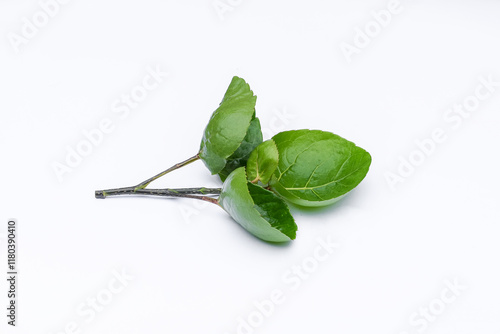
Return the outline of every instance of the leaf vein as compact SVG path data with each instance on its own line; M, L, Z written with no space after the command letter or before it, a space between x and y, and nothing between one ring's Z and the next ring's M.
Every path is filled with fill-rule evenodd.
M343 177L337 180L333 180L329 182L322 185L315 186L311 187L307 187L291 188L286 188L285 186L285 189L290 190L311 190L327 186L328 185L333 183L337 183L342 180L360 170L363 167L360 167L356 169Z
M318 143L324 140L320 140L312 143L302 151L296 155L296 156L292 164L291 164L282 172L278 178L278 182L284 174L294 165L295 165L300 155L307 151L309 148Z

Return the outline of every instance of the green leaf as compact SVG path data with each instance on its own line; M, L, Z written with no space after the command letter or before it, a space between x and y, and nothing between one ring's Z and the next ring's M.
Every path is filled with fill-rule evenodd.
M262 134L259 119L255 117L250 123L250 125L247 131L246 135L241 144L238 148L227 160L225 167L218 173L222 181L224 181L230 173L234 170L239 167L245 166L250 155L259 144L262 143Z
M228 162L228 158L232 156L242 143L246 136L251 122L255 117L255 109L256 97L250 89L249 85L241 78L234 76L219 106L212 115L205 129L203 137L200 146L200 157L212 174L216 174L222 171Z
M295 239L296 235L297 227L293 219L285 202L279 197L270 191L247 181L246 175L244 166L233 171L224 182L221 194L219 198L219 203L231 216L238 223L249 232L261 239L272 242L283 242Z
M316 130L297 130L282 132L272 137L278 148L280 158L278 166L270 182L271 188L286 199L295 204L306 206L320 206L334 203L353 189L362 181L368 172L371 161L370 154L353 143L333 133Z
M264 142L259 145L250 155L247 162L247 174L248 180L254 183L259 181L263 183L263 184L267 184L275 171L278 165L279 155L276 145L272 139Z

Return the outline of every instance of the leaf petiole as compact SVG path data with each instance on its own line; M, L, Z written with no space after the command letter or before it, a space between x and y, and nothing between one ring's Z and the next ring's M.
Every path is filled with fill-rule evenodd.
M160 173L142 182L135 187L137 189L143 189L147 187L150 183L159 178L165 175L170 172L185 166L195 161L200 159L199 153L194 156L186 160L176 164L175 165Z

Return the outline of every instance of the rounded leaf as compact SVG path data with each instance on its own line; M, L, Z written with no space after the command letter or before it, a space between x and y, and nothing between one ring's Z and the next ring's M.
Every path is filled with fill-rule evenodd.
M232 172L227 178L223 185L222 191L219 199L219 203L231 216L238 223L249 232L261 239L272 242L285 242L295 239L297 227L287 205L282 199L272 192L247 181L246 175L244 167L240 167Z
M280 158L277 168L270 182L272 189L292 203L305 206L321 206L334 203L353 189L362 181L368 172L371 161L370 154L353 143L335 134L318 130L307 130L284 131L272 137L277 146Z
M259 181L263 183L263 184L267 184L274 173L278 165L279 158L279 154L276 145L272 139L266 141L262 143L254 149L247 161L247 174L248 180L254 183Z
M233 155L245 138L251 123L255 116L255 109L256 97L250 89L249 85L241 78L234 76L219 106L212 115L205 129L201 144L199 153L200 157L212 174L216 174L223 170L227 163L229 157Z

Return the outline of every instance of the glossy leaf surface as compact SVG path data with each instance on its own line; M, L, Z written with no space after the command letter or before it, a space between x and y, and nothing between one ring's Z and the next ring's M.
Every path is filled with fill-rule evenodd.
M363 180L367 173L371 162L370 154L353 143L335 134L318 130L297 130L282 132L273 137L279 152L280 157L278 167L269 183L272 189L291 202L302 206L320 206L330 204L336 201L353 189Z
M262 141L262 135L259 118L254 118L251 122L246 135L242 142L238 148L227 160L225 167L218 173L222 181L224 181L230 173L234 170L239 167L245 166L249 157L254 150Z
M232 172L228 177L224 183L219 200L219 204L230 214L233 219L249 232L261 239L272 242L285 242L295 239L297 227L287 205L282 199L272 192L249 182L248 183L244 167L240 167Z
M247 164L247 172L248 180L255 184L258 180L264 184L267 184L274 173L278 165L279 158L279 154L276 145L272 139L264 142L255 148L248 159Z
M241 78L234 76L219 106L212 115L205 129L203 137L201 142L199 155L212 174L216 174L222 171L228 162L228 158L231 157L240 146L247 135L251 122L255 117L255 109L256 97L250 89L249 85Z

